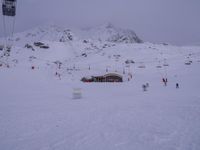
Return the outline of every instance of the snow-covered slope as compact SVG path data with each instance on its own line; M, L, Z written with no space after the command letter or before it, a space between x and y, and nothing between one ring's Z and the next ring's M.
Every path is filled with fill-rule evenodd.
M5 150L92 150L131 150L135 149L140 150L200 150L200 117L200 69L200 47L179 47L166 44L110 42L106 40L99 40L88 36L79 35L78 31L70 30L73 40L60 41L64 30L57 32L57 27L51 27L42 28L33 30L15 35L19 40L15 41L9 57L0 57L0 149ZM83 77L95 75L102 75L108 73L117 73L123 76L124 83L83 83L79 80ZM82 95L82 99L73 99L73 94L78 90ZM33 45L39 41L43 43L50 48L43 48ZM162 78L168 78L167 86L163 85ZM143 91L142 85L148 83L147 91ZM176 83L179 83L180 88L176 90ZM133 76L131 80L129 74Z

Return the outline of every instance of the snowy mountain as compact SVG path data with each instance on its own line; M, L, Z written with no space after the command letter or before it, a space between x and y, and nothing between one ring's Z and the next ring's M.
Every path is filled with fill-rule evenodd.
M66 42L69 41L77 41L77 40L81 41L85 40L85 41L89 40L93 40L94 42L98 42L100 41L106 43L106 42L119 43L142 43L142 41L134 32L134 31L128 29L124 29L118 28L111 24L107 23L99 27L94 27L94 28L78 30L76 29L72 30L67 28L63 28L55 25L51 25L38 27L34 29L20 33L15 34L14 38L13 40L17 43L15 44L19 43L18 41L28 42L41 41Z
M54 25L41 26L24 32L15 34L12 41L13 47L18 47L16 48L25 51L27 50L36 51L35 53L45 53L36 57L40 57L43 56L44 58L51 59L52 61L56 60L63 61L63 60L81 56L87 57L89 55L93 54L98 53L104 49L111 47L116 46L116 44L131 43L140 43L142 42L133 31L124 29L117 28L110 24L105 24L105 25L91 29L87 30L83 30L71 29L61 27ZM44 52L44 48L46 51ZM10 54L5 54L8 55Z
M90 38L101 41L106 41L116 43L142 43L143 41L137 36L133 30L125 29L120 28L116 27L110 23L106 23L98 27L85 29L86 35L89 35L89 39Z
M15 34L13 40L14 40L14 44L18 45L19 44L29 43L33 42L42 41L59 42L65 42L74 40L76 38L71 30L66 28L62 28L58 26L54 25L47 25L45 26L41 26L24 32Z

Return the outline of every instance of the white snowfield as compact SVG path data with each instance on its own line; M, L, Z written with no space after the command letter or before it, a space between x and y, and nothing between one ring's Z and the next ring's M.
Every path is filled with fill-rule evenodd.
M50 49L41 49L33 46L35 50L27 49L23 47L25 43L33 44L33 42L23 40L16 43L12 50L9 58L4 58L0 61L5 63L0 69L0 150L200 150L200 47L180 47L168 45L147 43L139 44L134 43L130 44L120 43L115 44L107 42L103 43L91 40L93 44L83 43L77 37L74 41L61 43L56 40L43 39L42 41L49 45ZM84 83L79 80L83 77L106 73L106 69L110 72L115 72L123 75L124 82L120 83ZM80 99L73 99L73 93L78 90L83 97ZM142 84L150 83L147 91L143 91ZM163 85L162 78L168 78L167 86ZM125 60L132 60L136 63L125 64ZM133 75L132 79L128 81L128 73ZM100 47L105 44L111 45L105 48ZM62 63L60 67L54 61L58 61ZM9 69L4 65L9 63ZM176 88L176 83L179 83L179 88ZM34 65L34 69L30 68ZM59 73L59 76L54 73ZM88 55L81 55L84 53Z

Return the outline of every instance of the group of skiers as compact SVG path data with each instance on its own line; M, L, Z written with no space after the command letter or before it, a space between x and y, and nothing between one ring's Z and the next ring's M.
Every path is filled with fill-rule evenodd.
M142 87L143 91L147 91L148 86L149 88L149 83L145 83L147 84L143 84ZM164 83L164 86L167 86L168 79L166 78L162 78L162 82ZM176 83L176 89L180 88L179 87L179 83Z
M162 80L165 86L167 86L167 82L168 82L167 78L163 78ZM179 83L176 83L176 87L178 90L179 86Z

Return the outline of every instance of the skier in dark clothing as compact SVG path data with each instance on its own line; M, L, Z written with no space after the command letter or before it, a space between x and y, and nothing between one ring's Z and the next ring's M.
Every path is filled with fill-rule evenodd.
M147 91L147 88L145 84L142 85L143 91Z
M167 86L168 79L166 77L165 80L165 86Z
M176 88L178 89L179 88L179 84L177 82L176 84Z
M167 82L166 79L162 78L164 79L162 79L165 86L167 86Z

